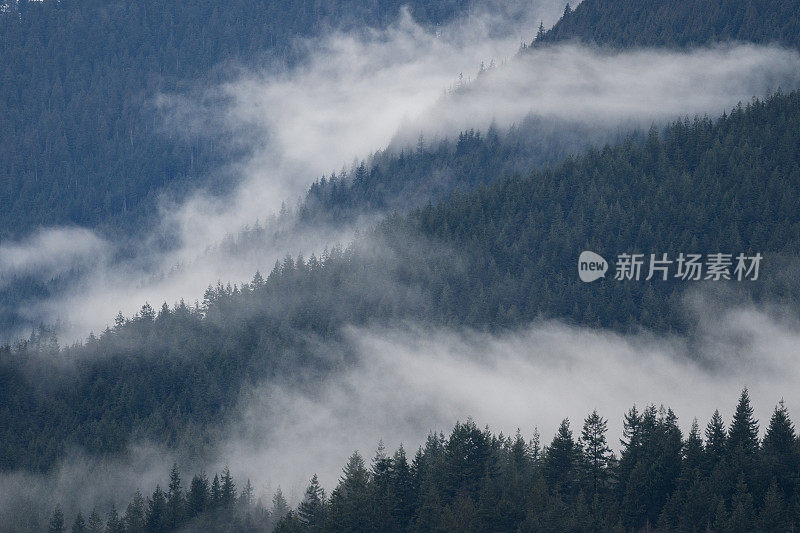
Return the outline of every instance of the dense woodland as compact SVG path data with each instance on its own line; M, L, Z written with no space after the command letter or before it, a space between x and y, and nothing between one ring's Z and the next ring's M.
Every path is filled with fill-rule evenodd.
M134 433L175 447L185 443L200 432L213 432L214 422L231 413L243 388L262 379L295 380L304 387L351 360L352 352L340 335L344 325L389 325L408 319L432 325L497 330L543 318L556 318L577 324L635 331L643 324L657 331L691 333L697 320L681 306L681 294L696 285L681 281L604 281L589 285L577 280L576 263L579 251L589 248L609 257L620 251L671 252L694 250L726 250L765 254L760 282L708 282L706 288L726 287L746 301L763 298L796 306L797 277L788 266L800 246L800 93L790 93L740 107L716 120L678 121L660 135L655 131L641 141L631 140L570 159L551 170L536 171L523 178L509 178L404 215L394 215L346 248L334 247L320 257L286 257L264 278L258 273L250 283L209 287L202 303L143 308L135 317L118 316L113 326L77 346L63 347L45 330L34 333L29 340L0 350L0 469L48 470L71 445L98 454L122 452ZM64 368L53 368L53 361L62 361Z
M561 19L548 31L541 29L533 45L538 46L571 39L615 47L654 46L678 47L683 48L737 41L771 44L800 48L800 20L797 16L800 6L799 0L766 1L754 0L722 0L711 2L700 0L651 0L647 2L603 0L584 0L580 2L573 2L574 10L568 5Z
M60 345L53 329L41 326L26 340L0 347L0 471L50 472L72 448L96 458L117 457L139 438L188 454L199 462L213 454L247 389L277 382L311 390L322 380L356 362L356 352L342 332L345 325L397 325L405 322L497 332L544 318L623 332L647 330L691 337L699 320L682 303L694 290L724 294L725 305L765 301L798 309L800 238L800 92L780 93L739 106L720 117L687 118L602 145L574 124L557 127L532 118L509 131L465 131L455 140L421 140L415 149L382 151L352 169L318 179L292 213L299 226L346 223L365 213L395 212L346 247L335 245L318 257L288 257L246 283L210 285L202 302L144 305L134 317L117 316L109 327L72 346ZM314 478L301 505L291 510L280 493L264 502L244 477L235 481L229 471L185 479L176 467L151 495L136 494L124 509L85 509L86 514L18 517L53 531L277 530L282 531L615 531L649 529L688 531L785 531L800 528L800 445L783 403L777 406L762 440L745 390L728 428L716 412L702 435L697 424L684 436L672 411L651 406L627 412L619 456L611 453L604 419L592 412L578 435L565 420L549 445L481 430L471 421L457 425L449 436L433 434L413 457L379 450L371 463L354 453L329 496ZM38 225L76 223L115 232L143 230L158 193L181 194L199 185L224 193L231 177L210 172L232 155L229 146L164 134L152 104L154 93L187 90L228 77L220 63L257 61L265 55L296 62L291 38L314 34L325 28L388 24L400 2L187 2L4 1L0 8L0 240L23 235ZM534 47L571 38L622 47L641 45L688 47L733 39L798 47L798 2L620 2L585 0L547 33L542 27ZM759 282L603 281L583 285L576 273L577 255L588 248L612 260L620 253L762 253L764 258ZM58 290L80 273L43 283L32 278L1 280L0 327L16 324L15 303ZM466 9L468 1L410 2L414 15L426 25L440 24ZM273 229L257 226L228 239L226 247L256 246Z
M103 519L96 508L87 515L65 517L59 506L50 518L49 532L71 531L146 532L223 530L228 531L327 532L341 531L554 532L647 531L783 532L800 528L800 442L783 402L775 408L761 440L747 390L743 390L729 426L715 410L703 432L695 419L687 436L682 433L674 411L650 405L639 411L634 405L624 416L624 430L619 446L607 439L607 421L594 410L575 430L565 418L549 445L541 445L538 432L527 442L518 431L514 436L496 435L469 420L455 425L449 436L433 433L411 458L402 447L388 455L381 444L369 464L357 451L350 457L335 488L328 494L313 475L302 501L292 510L278 488L271 503L256 495L248 478L238 486L228 469L212 478L198 473L185 485L176 466L147 499L138 491L124 510L111 509Z
M2 0L0 14L0 191L0 239L25 234L39 225L76 224L134 231L146 222L158 192L184 193L201 184L215 190L226 190L232 177L214 170L232 156L229 145L179 137L164 130L154 99L161 92L179 92L224 80L230 73L221 64L248 64L266 56L288 62L303 60L294 47L293 38L318 34L326 28L356 29L365 26L382 27L397 18L401 5L409 5L415 18L427 26L442 23L465 11L472 4L467 0L403 1L383 0L365 3L351 0L288 2L274 0L186 1L14 0Z

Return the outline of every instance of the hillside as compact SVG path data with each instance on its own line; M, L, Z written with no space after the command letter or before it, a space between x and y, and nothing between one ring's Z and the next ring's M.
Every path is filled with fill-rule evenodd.
M448 436L432 434L413 455L401 447L392 454L380 447L371 461L354 452L342 470L341 478L329 494L314 474L300 503L292 510L279 488L270 504L256 496L250 480L234 479L228 469L210 479L203 472L183 482L177 465L163 479L168 490L158 488L146 499L139 491L123 511L114 509L106 516L111 532L140 524L151 530L208 530L302 532L373 531L440 531L444 532L513 531L616 531L652 529L659 531L786 531L800 520L800 514L792 502L797 495L800 460L797 450L797 437L786 407L781 403L774 410L762 441L758 437L759 422L753 419L750 398L745 389L739 399L733 419L727 428L717 410L703 433L696 421L684 436L674 411L649 405L640 412L635 406L626 413L621 453L617 456L610 448L615 438L607 435L607 420L594 410L578 427L565 418L551 442L543 443L537 433L527 441L519 431L513 436L482 430L472 421L457 423ZM96 510L88 515L88 508L73 521L104 522ZM70 523L74 520L57 509L49 523Z
M331 28L354 29L384 26L397 18L401 5L409 5L416 19L429 26L440 24L464 12L471 3L463 0L411 1L382 0L367 5L349 0L293 4L272 0L238 0L229 2L169 0L165 2L103 2L95 0L9 1L0 16L0 139L0 239L25 235L38 226L73 224L134 232L147 223L147 215L153 212L157 194L168 191L181 196L201 185L218 192L230 188L232 178L217 170L235 155L228 146L196 137L185 138L166 131L154 99L160 93L211 85L229 77L231 64L252 64L267 57L288 62L299 59L294 39L313 36Z
M335 248L320 258L285 258L265 279L258 275L247 285L210 287L201 306L145 307L133 318L118 317L114 327L78 346L60 348L46 332L0 353L2 379L0 467L46 470L73 444L99 454L123 451L132 432L175 446L184 436L223 418L233 408L244 385L270 376L290 380L299 386L313 382L350 358L340 332L346 324L390 324L406 318L434 325L469 326L479 329L503 329L542 317L626 331L645 326L656 330L691 332L695 320L681 304L681 296L701 282L674 280L580 282L576 272L578 253L587 248L610 258L622 252L671 253L695 251L760 253L765 256L759 281L705 282L708 289L725 287L747 299L767 298L796 306L797 280L785 266L796 260L800 245L800 95L792 92L740 107L717 120L680 121L642 141L631 140L568 160L551 170L536 171L524 178L506 179L440 204L390 217L347 249ZM74 361L63 372L50 368L53 360Z
M615 47L632 47L636 46L685 48L731 41L741 41L765 44L777 44L800 49L800 21L796 15L800 9L800 3L796 0L768 2L753 0L725 0L714 2L699 0L656 0L648 1L582 0L574 10L568 7L563 16L551 29L537 37L535 45L539 45L572 39Z

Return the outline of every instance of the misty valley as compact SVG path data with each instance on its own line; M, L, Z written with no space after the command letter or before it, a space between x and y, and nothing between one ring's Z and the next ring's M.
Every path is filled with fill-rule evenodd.
M451 0L296 2L273 0L196 1L0 0L0 531L100 532L569 531L788 532L800 528L800 440L792 420L800 411L800 33L800 2L665 0L635 3L612 0Z

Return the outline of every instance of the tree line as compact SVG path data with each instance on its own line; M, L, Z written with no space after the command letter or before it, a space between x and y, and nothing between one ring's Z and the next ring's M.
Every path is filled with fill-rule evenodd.
M739 41L763 44L777 44L800 49L800 22L796 16L800 6L797 0L766 2L755 0L722 0L710 3L699 0L656 0L644 2L584 0L573 3L574 9L568 3L562 17L551 29L546 31L541 27L532 46L541 46L568 40L577 40L615 47L631 47L635 46L685 48Z
M71 445L93 454L120 453L135 430L156 442L176 447L197 431L210 431L234 409L241 390L264 379L317 381L356 357L341 331L346 324L388 326L410 318L432 326L500 331L546 317L588 327L605 327L627 333L643 326L657 332L693 335L698 321L681 303L686 291L696 286L678 281L581 283L576 272L578 253L589 248L610 259L620 252L758 252L764 254L760 281L706 286L727 288L728 301L745 305L761 301L797 309L797 279L791 266L800 245L800 94L790 92L738 107L715 121L701 118L676 122L666 130L601 148L522 178L508 178L403 215L395 213L345 248L337 245L320 255L285 257L264 277L258 272L250 283L209 286L203 302L143 307L134 317L119 316L108 328L73 346L60 346L47 329L37 331L26 341L0 348L0 469L49 470Z
M166 492L159 485L146 500L138 490L122 515L112 506L103 521L95 508L86 520L81 512L73 519L71 531L148 532L219 530L228 531L326 532L412 531L576 531L644 531L785 532L800 527L800 443L783 400L775 408L761 439L747 388L742 393L728 427L717 410L702 431L696 418L685 436L672 409L650 405L639 411L635 405L623 417L623 434L616 454L607 438L607 421L595 410L584 419L580 429L574 431L568 419L563 420L549 444L541 444L538 431L527 441L518 430L513 437L481 429L471 420L456 424L450 434L432 433L411 457L402 446L388 454L381 443L369 464L357 451L349 458L335 487L328 496L314 474L300 503L291 509L278 488L268 509L248 479L238 491L228 468L210 482L205 474L194 475L188 487L183 487L177 466L171 470ZM68 531L66 518L58 506L49 521L50 532Z

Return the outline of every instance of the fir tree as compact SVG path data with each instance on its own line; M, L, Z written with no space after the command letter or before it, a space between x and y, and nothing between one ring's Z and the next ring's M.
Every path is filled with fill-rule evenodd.
M319 483L318 477L315 473L311 479L303 500L299 506L297 515L300 520L308 531L320 531L324 523L325 513L325 493Z
M87 531L90 533L102 533L103 529L103 525L102 520L96 508L94 508L91 513L88 519L87 526Z
M584 459L588 469L590 488L588 496L592 498L606 487L606 475L611 452L606 440L607 422L595 410L585 419L581 435L581 440Z
M166 522L170 529L175 529L181 524L184 518L185 508L185 503L180 476L177 464L174 464L171 470L168 488L166 506Z
M51 516L48 527L48 533L65 533L65 521L63 512L60 507L61 506L56 506Z
M145 503L141 492L137 490L132 501L128 504L124 518L125 527L128 532L132 532L139 533L145 531Z

